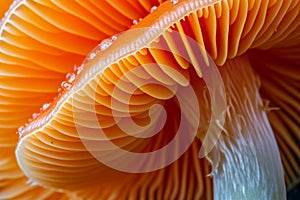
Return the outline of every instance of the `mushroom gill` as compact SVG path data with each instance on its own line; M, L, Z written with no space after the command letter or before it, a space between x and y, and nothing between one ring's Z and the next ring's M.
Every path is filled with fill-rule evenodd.
M95 195L94 198L150 198L211 199L211 180L204 178L209 169L204 159L198 159L201 142L215 143L212 149L204 149L199 156L206 156L212 166L214 199L241 199L246 198L285 199L285 190L282 167L277 145L270 124L273 126L280 149L288 188L292 188L299 180L299 132L298 99L299 77L296 68L299 64L299 1L193 1L167 1L128 31L113 37L100 43L75 72L71 72L70 68L59 73L79 73L72 82L63 82L63 89L55 100L36 117L19 131L21 138L17 147L16 154L20 167L34 183L56 189L75 190L96 186L93 192L87 193L80 191L78 195ZM161 152L158 162L156 157L133 163L124 151L145 154L156 151L171 144L184 121L185 125L186 138L174 144L173 155L169 154L167 150ZM222 79L204 80L211 76L216 77L218 73L210 71L218 64ZM193 95L180 96L188 87L193 89L197 104L193 104ZM191 140L191 146L181 156L182 144L186 140ZM169 164L169 156L181 157ZM180 98L191 100L186 104L180 104ZM164 167L150 171L159 162ZM225 93L217 94L224 83ZM211 110L214 104L220 116ZM64 69L61 67L53 67L54 71ZM209 90L209 82L213 85L213 90ZM68 49L73 52L74 45ZM226 117L223 124L223 113ZM37 57L29 57L31 61ZM135 173L142 169L143 173ZM227 105L223 107L224 100ZM199 110L201 117L197 116ZM118 146L117 150L111 148ZM54 74L48 76L54 78Z
M0 199L32 199L33 194L45 198L70 198L66 194L36 186L25 176L18 166L14 153L18 140L16 130L28 120L37 116L41 109L45 109L57 94L57 91L68 72L72 71L75 66L79 66L89 52L102 40L112 35L127 29L131 26L133 20L146 16L152 6L159 5L160 1L143 2L133 1L121 4L117 8L114 3L89 1L24 1L16 0L13 4L0 23L0 130L0 144L1 152L0 161L1 165L0 174ZM1 6L1 14L7 6L8 1L2 1ZM130 8L131 12L124 12Z

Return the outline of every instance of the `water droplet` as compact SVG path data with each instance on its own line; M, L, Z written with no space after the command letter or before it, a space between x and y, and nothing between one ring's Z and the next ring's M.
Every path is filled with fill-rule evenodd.
M43 104L43 105L41 109L41 111L45 111L51 104L52 103L47 103Z
M116 37L115 35L111 37L112 41L116 41L117 39L117 35Z
M139 21L142 21L143 19L144 18L139 18Z
M24 126L20 126L18 129L18 132L16 132L20 135L18 136L22 136L24 133L24 129L25 127Z
M151 13L155 11L157 8L157 6L153 6L150 10Z
M133 24L135 25L139 23L138 22L137 20L133 20Z
M70 83L74 82L74 81L76 77L75 73L68 73L66 76L67 81Z
M96 57L96 53L94 52L93 52L89 55L89 59L94 59Z
M80 67L74 66L74 71L77 75L81 73L84 68L84 66L82 65L78 66Z
M58 94L59 93L62 92L62 88L61 87L57 89Z
M39 115L38 113L33 113L32 115L32 119L36 119Z
M171 0L171 3L176 4L180 1L178 0Z
M62 89L66 91L70 89L72 86L72 84L67 81L63 81L61 84Z
M101 51L103 51L109 47L111 46L112 42L110 39L106 39L102 41L99 45Z

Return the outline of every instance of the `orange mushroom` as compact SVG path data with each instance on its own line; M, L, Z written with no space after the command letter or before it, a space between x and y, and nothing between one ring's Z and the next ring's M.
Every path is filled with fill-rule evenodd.
M299 46L299 13L300 3L296 1L240 1L167 1L154 8L148 3L119 4L110 3L116 13L133 19L153 11L126 32L115 36L119 29L103 34L110 37L99 44L82 65L78 64L87 51L101 38L91 25L92 16L79 11L93 7L88 3L57 2L40 4L33 2L21 4L14 12L24 12L22 8L37 18L17 18L22 15L12 13L8 16L15 20L15 27L7 22L1 30L1 52L3 74L0 83L4 88L1 98L6 104L15 106L1 112L1 119L12 123L11 129L4 128L3 133L12 132L17 124L25 123L26 116L45 100L49 101L55 94L54 88L62 81L62 90L51 104L45 104L41 112L19 129L20 137L16 152L19 165L32 182L47 187L72 191L84 198L154 198L211 199L211 180L203 177L210 171L205 159L199 160L198 155L200 144L215 144L212 149L202 151L212 165L214 199L259 198L285 199L285 190L282 167L277 146L270 123L274 128L286 173L286 182L289 190L297 182L299 175L299 149L297 145L299 138L299 118L296 112L299 108L297 92L299 77L297 73ZM142 160L131 160L128 152L144 155L170 145L181 127L182 122L187 137L173 143L175 148L161 152L160 156ZM53 16L53 12L69 12L73 23L75 15L84 29L72 26L57 15ZM22 30L27 35L36 36L35 22L49 32L35 40L30 37L25 40L18 39ZM39 49L46 47L50 50L45 53L31 54L23 50L34 42ZM7 77L30 77L28 83L19 84ZM13 149L16 139L12 136L9 140L1 141L1 147L8 144ZM28 111L22 113L16 105L25 105ZM59 42L54 39L57 34L64 36L65 40ZM264 104L259 92L260 81L262 85L261 95L268 100ZM20 72L6 66L22 66ZM39 86L38 81L44 83L52 78L52 83ZM95 21L92 25L101 29L101 23ZM73 64L79 65L74 72L70 71ZM181 144L186 140L191 142L190 147ZM142 8L143 12L124 12ZM213 71L215 64L220 66L219 71ZM42 19L33 13L41 11ZM64 82L61 75L69 72ZM169 163L169 156L178 158ZM62 59L58 62L52 61L53 57ZM192 88L192 94L186 92L188 88ZM36 19L33 23L25 20ZM74 39L80 40L75 46ZM60 50L61 42L66 43ZM227 117L222 124L224 113ZM124 30L132 24L124 25ZM284 94L279 97L278 90ZM16 116L17 112L25 115ZM216 79L209 80L210 75ZM225 92L221 89L223 83ZM181 97L185 103L180 103ZM220 72L222 79L218 79Z
M114 3L80 1L82 2L58 1L53 2L45 1L16 1L1 22L0 57L1 107L1 127L0 131L1 165L6 167L1 167L1 186L0 199L32 199L32 195L37 195L43 197L68 197L69 194L58 193L33 185L19 168L14 155L14 151L19 137L15 133L17 128L26 122L30 118L35 117L41 108L45 108L57 93L58 88L68 72L72 71L75 65L79 65L91 49L103 39L128 28L132 25L133 19L144 17L154 4L158 5L160 1L155 1L144 4L137 4L133 7L128 3L123 3L117 7ZM130 8L132 12L128 13L123 11ZM6 7L1 3L1 9Z

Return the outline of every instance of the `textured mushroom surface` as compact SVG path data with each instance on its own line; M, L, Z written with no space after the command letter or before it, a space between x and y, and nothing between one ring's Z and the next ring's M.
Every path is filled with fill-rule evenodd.
M141 4L136 1L134 6L124 3L116 8L115 4L110 5L104 2L80 1L74 3L67 1L16 1L1 22L0 57L1 100L0 105L1 126L0 130L1 164L1 186L0 199L32 199L33 194L43 198L52 197L53 190L48 191L35 185L26 177L17 164L14 152L18 139L16 132L19 126L27 123L28 119L33 118L57 96L57 91L68 72L72 71L75 65L79 66L89 52L102 40L109 36L129 28L133 20L146 16L153 4L158 5L159 1L148 2ZM8 7L9 1L3 1L1 5L1 14L5 15L3 10ZM130 7L132 12L124 12ZM53 194L55 200L58 194Z
M300 1L194 1L138 1L134 2L114 1L107 2L87 1L19 1L1 22L0 57L0 117L1 122L0 133L1 162L5 168L1 169L0 198L30 198L37 195L43 198L60 198L121 199L125 198L186 199L208 199L217 198L240 183L239 178L247 177L246 172L258 169L281 171L280 159L275 158L278 154L270 123L274 131L285 173L285 180L288 191L300 182L299 155L299 85ZM186 132L192 130L199 119L197 135L183 154L175 151L173 156L180 158L155 172L131 173L114 169L99 161L102 156L110 162L119 160L119 165L126 165L126 155L119 153L110 153L111 148L116 146L121 149L138 153L153 152L168 144L176 135L182 121L187 122ZM219 66L226 93L226 117L224 126L217 124L222 130L218 153L206 155L212 166L211 170L207 160L199 158L199 149L206 135L212 115L211 104L222 101L208 91L203 77L207 75L203 67ZM194 89L198 105L181 105L176 95L188 86ZM275 187L285 189L277 181L280 177L280 173L271 180L264 181L264 174L257 173L259 184L266 186L262 190L271 193ZM244 146L256 146L258 158L249 162ZM248 165L243 166L233 174L223 172L232 167L233 163L240 164L239 159ZM147 160L133 165L146 168L154 165L155 161ZM161 163L168 162L169 153L162 151ZM273 197L279 199L286 195L279 189ZM193 118L194 109L201 112L201 119ZM220 188L218 180L233 182ZM201 48L196 50L191 43L192 38ZM270 146L266 153L259 146ZM138 138L142 135L154 136L150 138ZM235 177L235 181L229 181L227 176ZM19 127L20 140L15 133ZM259 191L251 197L265 193ZM248 183L255 188L257 183ZM210 172L214 179L207 177ZM236 140L240 137L248 140ZM16 159L13 153L16 147ZM263 163L264 159L271 163Z

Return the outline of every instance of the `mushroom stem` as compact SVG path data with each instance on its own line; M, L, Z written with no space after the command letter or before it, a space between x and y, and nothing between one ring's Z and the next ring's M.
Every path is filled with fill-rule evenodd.
M283 170L278 148L272 129L263 106L263 102L259 93L259 87L260 85L259 78L252 69L247 56L243 55L232 60L227 61L226 65L221 67L221 71L227 93L227 101L228 105L226 122L222 128L223 132L216 145L214 150L210 153L209 158L211 159L213 167L212 175L214 179L214 193L215 199L276 199L281 200L286 198Z

